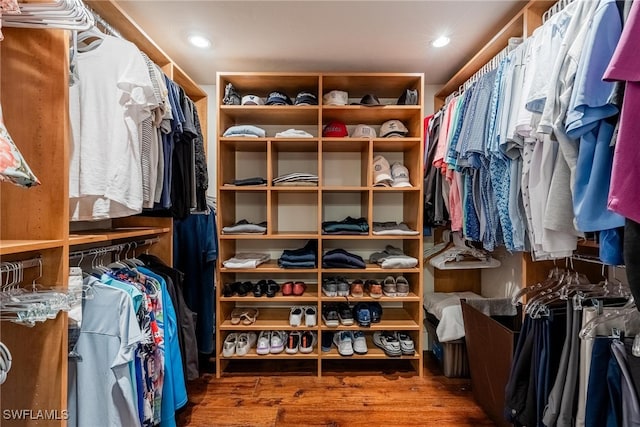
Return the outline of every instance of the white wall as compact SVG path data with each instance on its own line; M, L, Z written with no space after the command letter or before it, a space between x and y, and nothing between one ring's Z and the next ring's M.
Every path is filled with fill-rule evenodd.
M209 183L207 195L212 197L216 197L217 173L217 139L216 135L217 123L217 104L216 85L202 85L201 87L207 94L208 116L207 120L208 126L207 142L208 140L207 155L207 163L209 179Z

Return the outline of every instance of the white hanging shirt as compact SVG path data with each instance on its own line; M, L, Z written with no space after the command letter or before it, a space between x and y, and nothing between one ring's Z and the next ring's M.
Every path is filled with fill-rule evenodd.
M77 54L77 67L79 80L70 90L70 114L72 133L70 176L70 210L71 220L95 220L132 215L141 212L143 199L139 128L139 124L150 115L154 100L153 87L146 64L137 47L128 41L104 35L103 41L95 49Z

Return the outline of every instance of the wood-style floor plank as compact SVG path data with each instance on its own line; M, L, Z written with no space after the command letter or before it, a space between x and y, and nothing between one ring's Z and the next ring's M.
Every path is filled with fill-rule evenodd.
M239 376L225 376L217 380L214 373L206 373L199 380L189 383L189 404L178 414L178 427L300 427L323 426L346 427L407 426L490 426L494 425L473 399L469 379L445 378L431 357L425 357L425 376L421 378L403 372L397 373L382 372L378 374L363 375L357 372L322 377L285 374L256 374L244 373Z

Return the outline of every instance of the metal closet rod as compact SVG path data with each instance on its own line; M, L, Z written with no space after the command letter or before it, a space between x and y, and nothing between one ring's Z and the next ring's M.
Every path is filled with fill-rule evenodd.
M16 267L19 269L24 269L38 266L42 265L42 258L39 256L30 259L24 260L20 260L12 262L4 262L0 264L0 273L7 273L16 269Z
M154 238L148 239L140 241L134 241L122 243L114 245L108 246L97 247L80 251L76 251L69 254L69 258L76 258L81 257L101 254L105 254L110 252L114 252L121 251L125 249L131 248L131 245L134 245L134 249L139 247L152 245L160 241L159 236Z
M553 6L543 13L542 21L544 23L553 16L564 9L575 0L558 0Z
M573 254L570 258L574 260L584 262L603 265L604 266L616 268L625 268L625 265L614 265L606 264L603 262L598 258L594 256L583 255L577 254Z

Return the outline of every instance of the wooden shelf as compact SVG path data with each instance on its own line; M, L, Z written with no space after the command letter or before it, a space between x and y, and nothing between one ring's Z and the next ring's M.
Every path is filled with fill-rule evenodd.
M324 192L359 192L368 191L370 187L364 186L322 186L321 189Z
M221 354L217 357L221 359L232 360L241 360L270 359L318 359L317 345L313 352L309 353L304 353L298 352L294 354L287 354L284 350L280 353L276 354L272 354L260 355L256 353L255 343L253 348L251 348L247 354L243 356L239 356L235 355L230 357L225 357Z
M320 234L316 231L277 231L279 232L274 232L267 235L267 237L271 238L280 239L318 239Z
M422 237L420 234L416 235L375 235L371 234L363 235L338 235L322 234L321 237L324 240L384 240L417 240Z
M220 191L233 191L256 192L264 192L268 189L267 185L263 185L259 186L258 185L246 186L224 185L220 186Z
M341 273L339 274L360 272L369 273L386 273L390 274L401 273L411 273L420 272L420 269L416 267L407 269L382 269L379 265L375 264L366 264L366 269L353 269L335 268L337 269L329 268L324 268L323 271L324 272L331 275Z
M287 308L268 308L258 307L259 314L254 324L250 325L245 325L241 323L236 325L231 324L231 319L225 319L221 322L220 327L221 330L234 330L238 331L259 330L317 330L319 326L307 327L303 325L294 327L289 325L289 316L290 310ZM318 321L321 322L321 316L318 312Z
M221 233L218 237L219 239L224 240L248 240L263 239L267 236L266 233L254 233L248 234L250 233L244 234L227 234Z
M285 125L317 125L319 108L318 106L280 106L276 105L264 106L221 105L220 105L220 113L234 122L238 124L268 125L276 122Z
M258 298L254 297L251 293L243 297L239 296L228 297L220 296L220 300L222 303L227 302L267 303L277 303L284 302L303 303L307 305L316 305L318 298L317 286L312 287L308 287L302 296L283 296L281 291L277 293L275 297L267 298L269 297L263 296Z
M271 261L271 262L260 264L257 268L233 269L222 267L218 270L222 273L254 273L258 274L273 273L318 273L318 268L300 269L285 269L278 266L276 261Z
M323 358L328 359L342 359L346 360L365 359L388 359L392 360L411 359L419 359L420 357L416 352L413 356L405 355L394 357L386 355L383 350L374 344L372 336L368 334L364 336L366 337L368 351L365 355L354 354L351 356L341 356L334 344L329 352L323 352Z
M369 188L375 192L396 192L400 193L407 192L418 192L422 189L421 188L416 186L412 187L377 187L373 186Z
M171 231L171 228L162 227L158 228L152 227L132 227L130 228L122 228L107 230L92 230L76 232L69 235L69 242L70 246L74 246L93 243L104 242L123 239L129 239L137 237L144 237L167 233Z
M321 330L324 331L360 330L365 331L372 330L376 331L383 330L421 330L421 324L416 323L414 319L404 309L392 308L383 308L381 320L379 323L372 323L370 327L360 327L354 319L355 325L349 326L341 325L337 327L328 327L320 317L319 321L321 325Z
M319 77L318 73L287 73L265 72L226 72L217 74L223 88L229 82L233 84L237 90L243 93L256 95L265 98L268 93L276 88L285 92L293 100L299 91L304 90L310 91L318 95Z
M374 152L399 152L408 150L416 147L416 143L421 141L419 138L413 138L409 137L403 138L394 137L396 138L379 138L374 140Z
M268 138L234 137L220 137L219 139L220 145L226 148L232 148L237 151L248 152L266 152L267 148L267 142Z
M351 296L345 297L329 297L323 294L320 296L321 302L344 302L348 299L349 303L366 302L420 302L421 297L411 292L408 296L404 297L389 297L384 295L379 298L373 298L365 294L365 296L361 297L355 297Z
M356 125L362 123L373 125L380 125L387 120L396 119L404 122L415 118L417 114L421 114L421 106L408 106L388 105L380 107L350 106L323 106L322 111L324 124L334 120L338 120L348 125Z
M56 240L0 240L0 255L6 255L41 250L49 249L63 246L64 241L60 239Z
M270 186L269 189L273 191L290 192L317 192L319 188L318 186Z

